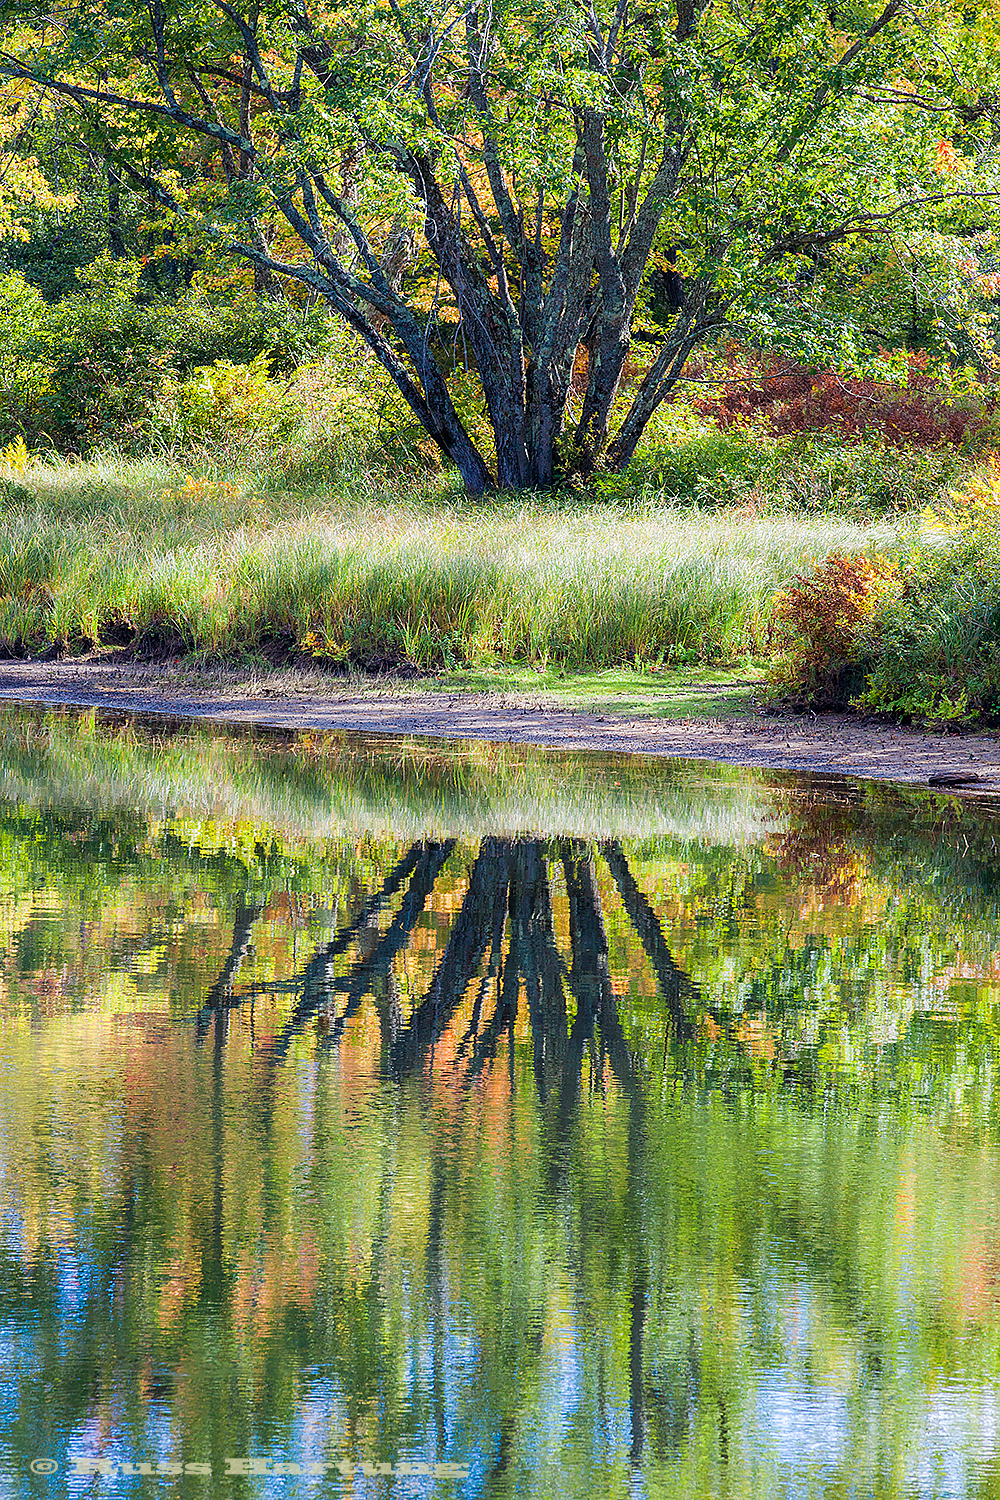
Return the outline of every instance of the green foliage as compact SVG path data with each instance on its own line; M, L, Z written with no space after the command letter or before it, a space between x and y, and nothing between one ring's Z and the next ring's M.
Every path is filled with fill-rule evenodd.
M910 558L907 587L882 621L883 643L870 660L865 689L857 701L860 707L941 724L1000 719L1000 466L995 458L960 490L941 514L926 513Z
M62 451L81 453L98 446L148 447L158 440L213 434L225 423L227 413L242 424L248 418L250 400L259 400L268 413L265 428L272 432L281 398L267 387L266 373L287 372L322 345L326 322L284 303L246 296L215 305L195 291L176 301L143 301L138 294L140 263L105 256L86 269L77 290L52 305L18 274L0 279L0 325L5 333L0 351L0 442L20 435L31 448L49 444ZM194 377L194 370L219 363L216 374ZM233 366L250 366L247 375L237 375Z
M786 591L777 602L778 615L801 614L798 644L775 673L782 686L822 701L850 701L860 709L940 726L1000 721L1000 465L994 457L953 495L951 504L923 513L907 547L900 546L895 561L882 560L876 574L873 560L827 558L805 589ZM851 572L859 586L857 608L837 615L832 582L841 572ZM826 608L828 617L843 620L843 639L819 627ZM803 595L811 590L812 628L802 622L809 612Z
M25 229L26 238L5 241L0 247L0 266L4 275L16 274L40 291L48 302L54 302L79 290L79 275L107 249L105 226L91 204L83 203L68 209L33 212Z
M774 435L759 420L724 431L700 417L680 399L661 409L648 428L645 440L625 474L599 473L588 480L587 492L621 502L638 495L695 503L708 510L737 507L755 510L848 514L860 520L900 513L936 503L944 489L958 480L969 460L949 449L897 447L875 438L847 441L826 433L803 436Z
M440 451L458 464L468 490L545 487L630 463L643 428L680 377L685 354L727 327L756 347L792 351L811 362L857 364L881 345L926 344L947 361L987 368L992 357L992 221L998 189L995 84L1000 37L986 0L941 0L931 24L905 6L847 8L832 16L826 0L774 0L750 13L734 2L692 6L681 0L657 15L603 1L585 15L567 0L518 0L485 19L446 2L375 0L290 21L283 0L265 0L244 17L212 0L172 0L151 10L130 0L69 0L55 29L44 24L32 0L6 5L0 74L73 120L86 156L173 215L172 257L241 255L260 278L289 278L326 303L369 343ZM630 406L615 401L638 348L644 355ZM110 178L88 187L88 204L110 213ZM585 389L572 388L582 345L589 350ZM239 357L220 349L191 363ZM154 399L140 389L141 422ZM253 80L251 109L239 79Z
M271 377L269 355L263 352L248 363L240 365L224 359L196 368L185 379L163 387L164 400L174 402L176 414L170 420L170 431L183 441L221 441L235 434L240 436L250 433L263 440L279 438L292 432L299 422L299 411L290 397L290 381L278 382Z
M368 470L425 477L440 466L440 456L389 377L356 335L336 326L329 330L323 358L301 366L288 393L298 412L298 427L281 452L274 482L289 488L306 488L337 481L347 474L362 478Z

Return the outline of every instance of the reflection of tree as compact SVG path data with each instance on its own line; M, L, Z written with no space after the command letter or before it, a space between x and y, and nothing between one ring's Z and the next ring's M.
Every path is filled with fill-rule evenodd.
M643 1455L646 1429L643 1350L649 1296L640 1184L645 1170L645 1097L619 1013L593 847L580 840L483 838L469 869L464 895L425 993L404 1021L394 983L394 961L407 945L454 848L453 842L414 844L397 863L377 893L331 941L319 947L295 977L279 987L294 996L289 1019L268 1052L269 1078L297 1035L319 1010L330 1011L325 1044L335 1044L366 995L373 996L382 1033L381 1056L386 1073L398 1082L422 1068L472 991L471 1013L455 1054L466 1087L493 1065L505 1034L513 1071L515 1026L524 992L535 1086L542 1109L555 1102L549 1118L550 1193L560 1191L573 1138L586 1050L606 1061L628 1105L628 1183L624 1208L628 1259L630 1459L637 1466ZM693 1034L688 1007L700 1003L699 991L673 958L653 906L639 888L620 843L612 840L601 847L629 920L656 975L668 1031L683 1043ZM434 1153L426 1250L432 1350L432 1406L439 1451L446 1449L442 1359L445 1322L441 1259L446 1165ZM261 987L237 994L233 987L258 907L238 905L230 952L201 1015L216 1014L216 1039L224 1040L224 1011ZM561 874L568 914L568 952L561 951L557 935L554 886ZM384 933L377 922L401 890L401 900ZM353 949L356 955L341 974L337 961Z
M488 838L483 840L469 875L467 890L443 955L435 971L426 996L414 1011L407 1025L396 1037L390 1051L392 1074L398 1077L415 1067L445 1029L479 969L485 952L491 944L508 889L507 852L509 841Z
M332 1039L336 1041L366 995L377 993L378 979L391 970L392 962L407 941L426 904L430 892L454 845L454 840L443 843L415 844L397 863L377 893L354 920L327 943L317 949L303 969L290 980L255 986L234 995L233 982L247 951L252 924L264 909L264 904L246 906L241 897L237 903L232 944L220 976L212 986L199 1017L199 1037L205 1034L211 1017L260 993L290 992L297 1000L281 1036L270 1048L274 1060L284 1056L294 1036L322 1009L336 1002L338 996L346 995L346 1005L335 1021ZM372 944L347 977L335 975L336 959L370 933L380 913L408 878L410 882L401 906L388 931Z
M37 1239L0 1257L4 1331L26 1325L40 1377L18 1380L17 1452L37 1452L48 1390L55 1431L109 1429L148 1446L167 1403L180 1429L209 1434L193 1459L293 1447L299 1411L322 1407L335 1456L484 1455L488 1494L556 1492L526 1478L540 1422L572 1390L575 1451L598 1466L613 1444L622 1465L740 1463L754 1369L786 1357L769 1315L804 1289L817 1361L846 1348L888 1388L901 1381L896 1329L914 1322L951 1369L965 1356L957 1321L942 1303L942 1225L964 1222L959 1178L948 1209L921 1216L918 1178L914 1264L928 1264L922 1291L901 1293L891 1250L908 1232L907 1181L880 1132L852 1134L852 1111L822 1111L787 1081L797 1018L821 1013L865 1042L865 1014L855 1005L879 967L893 975L894 952L940 966L967 894L953 882L927 886L882 855L892 902L874 927L852 907L821 907L803 948L787 939L798 887L775 881L772 858L758 850L490 836L476 844L367 842L274 856L241 876L232 852L198 868L188 842L170 835L163 890L187 889L195 912L147 895L125 852L111 919L87 934L86 962L133 953L181 927L198 960L162 957L157 986L175 1008L193 993L204 999L190 1034L159 1021L155 1046L133 1045L108 1093L126 1122L90 1137L64 1096L55 1025L46 1030L54 1067L11 1075L28 1117L4 1151L27 1182L25 1224L74 1227L74 1246ZM913 1075L929 1101L961 1074L940 1043L953 1024L926 1015L885 1058L903 1089L912 1058L936 1066L934 1092ZM994 1252L990 1240L966 1255L992 1307ZM52 943L72 977L79 923L69 917ZM576 1372L552 1374L552 1341L587 1351ZM955 1043L987 1034L991 1010L954 1022ZM832 933L842 944L830 964L827 991L809 990ZM87 1287L87 1317L74 1316L67 1264ZM757 1014L770 1024L776 1054L752 1050ZM794 1289L763 1258L774 1243L793 1269ZM842 820L833 856L865 841ZM800 1056L816 1058L817 1044L803 1022ZM313 937L302 956L290 944L310 921ZM863 1332L843 1314L866 1307ZM827 1087L837 1062L812 1071ZM69 1144L52 1122L72 1122ZM327 941L327 911L341 924Z
M579 840L505 839L484 837L470 869L464 898L426 993L404 1023L390 982L393 962L405 948L455 846L454 841L414 844L354 919L316 952L292 980L233 989L249 940L250 926L264 907L238 903L230 952L201 1013L205 1025L211 1014L261 993L291 993L295 1001L282 1033L269 1048L273 1061L285 1056L295 1035L323 1009L339 1007L329 1018L327 1041L335 1044L367 995L376 1000L389 1072L398 1079L418 1068L444 1033L477 977L479 981L468 1026L458 1049L470 1080L492 1061L503 1034L513 1036L522 989L527 1003L536 1085L543 1104L556 1084L563 1124L572 1116L586 1046L596 1035L618 1081L627 1091L635 1081L611 983L607 941L592 849ZM693 1031L687 1007L700 1004L699 990L672 958L658 917L633 876L619 842L601 846L628 915L657 977L671 1033L685 1041ZM560 952L554 924L552 883L557 862L563 874L569 911L569 955ZM377 927L377 919L405 884L403 898L386 932ZM360 951L344 973L336 973L336 962L353 947ZM568 1030L567 989L575 1001L575 1014Z
M607 841L601 848L614 878L624 906L656 974L661 995L669 1010L675 1033L679 1040L686 1040L693 1030L688 1013L688 1005L701 1003L701 997L697 988L675 962L666 944L661 924L648 900L638 887L622 851L620 843Z
M576 773L577 802L564 803L565 764L529 759L518 769L520 806L539 807L537 776L551 788L542 813L497 815L493 762L471 775L400 756L406 786L384 760L358 750L331 823L332 763L255 749L240 774L255 800L243 821L219 815L222 756L189 755L190 783L214 812L194 820L52 808L9 816L0 829L0 872L15 897L0 914L8 1008L0 1321L6 1352L8 1449L18 1459L62 1450L64 1434L156 1459L169 1425L184 1456L223 1465L224 1454L482 1457L486 1495L623 1494L644 1486L626 1471L642 1461L652 1492L743 1496L747 1434L765 1403L757 1372L799 1368L819 1395L840 1383L857 1416L842 1473L819 1487L905 1489L906 1422L940 1376L987 1390L1000 1367L995 1130L997 868L991 824L927 794L786 787L773 793L772 844L760 846L761 817L705 824L713 797L698 780L670 831L644 821L664 787L661 767L607 776L593 817L594 762ZM469 845L403 841L425 827L581 827L580 808L602 839L488 837ZM390 802L396 831L356 838L369 809ZM560 1428L554 1469L539 1469L545 1426ZM949 982L947 1014L930 1007L941 975ZM926 1115L958 1124L935 1145ZM190 1032L167 1019L187 1012L200 1005ZM126 759L130 788L150 771ZM642 843L604 841L621 828Z
M366 907L353 924L310 958L300 981L292 980L290 986L299 985L300 995L281 1036L271 1048L273 1057L282 1058L296 1033L323 1007L335 1002L337 995L344 994L346 1002L331 1026L331 1040L335 1042L367 994L373 994L376 981L390 972L393 961L404 948L425 907L430 894L454 846L454 841L415 845L388 877L377 896ZM346 977L334 977L335 958L367 932L379 913L409 876L409 883L400 906L386 933L358 960Z
M336 1042L366 995L373 995L382 1031L382 1059L390 1076L398 1080L421 1068L478 978L469 1022L457 1049L467 1085L492 1064L505 1033L513 1068L513 1040L522 989L526 1000L536 1089L543 1108L552 1095L558 1100L550 1137L551 1192L562 1178L578 1106L585 1053L597 1043L629 1105L628 1202L630 1275L629 1392L632 1464L640 1463L645 1441L643 1343L648 1301L648 1270L637 1181L644 1169L644 1097L622 1025L610 972L608 942L593 849L580 840L505 839L484 837L470 869L464 897L427 990L404 1025L392 988L393 962L406 945L454 847L453 842L413 845L353 921L313 955L296 977L283 986L295 995L290 1017L268 1054L270 1069L286 1055L292 1040L322 1007L340 1006L327 1027L327 1043ZM684 1042L693 1030L685 1005L699 1002L699 991L670 954L659 918L637 884L619 842L601 847L629 918L656 974L671 1033ZM444 1166L435 1155L426 1251L433 1322L433 1404L440 1451L445 1451L441 1363L444 1328L441 1264ZM239 904L230 952L201 1015L216 1014L216 1040L224 1039L224 1008L241 1001L232 986L260 908ZM553 883L557 868L562 872L568 908L569 954L560 953L554 918ZM372 942L372 926L405 884L403 898L387 930ZM344 974L335 973L336 960L354 946L359 952ZM574 1002L570 1024L567 991Z
M200 1041L204 1037L214 1015L217 1037L221 1039L225 1032L225 1014L228 1008L241 1002L233 997L233 987L250 947L253 925L266 906L266 902L247 903L241 893L237 900L230 950L220 975L211 988L197 1019L197 1034Z

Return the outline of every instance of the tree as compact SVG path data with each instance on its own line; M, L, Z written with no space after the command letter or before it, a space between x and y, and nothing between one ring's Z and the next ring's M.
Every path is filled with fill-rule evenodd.
M562 476L627 465L652 414L676 385L692 348L727 325L753 337L823 337L822 282L840 246L922 224L946 233L976 229L993 197L990 156L998 114L995 22L982 4L804 0L678 0L648 8L630 0L353 0L341 7L296 0L72 0L55 15L36 0L6 0L0 71L78 107L83 134L123 180L212 234L267 276L291 277L316 293L365 340L441 450L457 464L469 492L550 485ZM493 454L476 447L449 378L462 365L474 370L493 437ZM638 339L650 360L626 396L622 384ZM945 179L934 169L942 137L962 167ZM202 175L192 173L192 142L204 147Z
M39 98L37 89L19 80L4 79L0 91L0 247L28 239L22 220L25 215L57 211L68 207L73 198L53 190L32 147L34 136L51 123L44 98Z

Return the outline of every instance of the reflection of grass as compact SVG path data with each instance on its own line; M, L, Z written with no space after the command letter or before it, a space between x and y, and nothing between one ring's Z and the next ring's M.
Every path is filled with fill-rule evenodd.
M663 836L741 846L758 840L771 825L770 774L635 756L553 752L539 747L378 736L224 732L201 726L168 732L114 715L17 709L0 712L0 757L5 767L3 801L28 807L120 809L197 824L202 819L231 821L255 830L251 842L375 834L399 837L533 833L600 838Z
M203 658L290 659L304 646L325 661L478 671L504 663L573 670L735 660L765 650L772 593L789 575L833 549L858 549L874 539L873 529L837 515L716 511L667 504L661 494L593 501L530 497L471 507L439 483L434 490L362 476L308 497L262 486L249 475L192 481L170 464L103 464L33 464L7 490L0 513L0 649L122 645L153 652L199 653Z

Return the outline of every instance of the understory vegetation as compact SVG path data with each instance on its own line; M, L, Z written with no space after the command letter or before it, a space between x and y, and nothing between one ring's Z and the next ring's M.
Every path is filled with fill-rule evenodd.
M347 473L311 491L270 487L266 471L224 469L196 475L170 460L30 463L6 489L0 562L0 647L10 653L128 646L148 656L192 652L214 661L242 653L285 661L306 655L332 665L424 669L516 662L579 668L731 660L765 650L772 594L798 565L835 547L856 548L893 535L891 521L875 528L840 514L780 510L764 503L710 506L704 484L701 503L650 490L598 504L568 496L500 501L470 512L445 475L393 482L386 474ZM695 491L705 476L690 476Z
M772 673L775 683L794 700L806 703L831 703L940 726L1000 722L1000 461L994 453L936 507L928 507L910 519L890 548L873 547L865 554L840 552L826 557L780 592L775 602L775 638L780 648Z
M999 607L963 613L971 578L990 599L997 531L996 470L988 465L993 419L983 388L953 392L904 370L898 382L869 383L851 405L849 385L818 382L803 415L801 375L786 366L736 367L731 351L696 369L688 395L661 408L629 470L546 494L499 496L470 506L453 470L444 467L388 381L359 346L341 336L298 357L289 317L244 326L241 359L184 366L177 347L195 348L210 317L191 300L174 331L171 369L158 375L159 425L125 431L117 422L124 405L95 339L89 371L75 398L92 431L119 444L64 452L18 430L0 454L0 651L35 655L117 650L152 659L313 663L334 670L430 672L508 665L575 671L770 660L779 693L795 701L838 702L936 720L991 714ZM948 642L931 642L925 596L934 591L952 612ZM886 413L911 424L938 422L931 441L891 440ZM59 307L63 319L94 322L98 298ZM981 690L963 669L973 634L983 663ZM876 409L874 429L860 427L857 408ZM963 413L945 433L941 413Z
M98 258L52 303L17 272L0 282L6 341L0 352L0 652L37 655L117 650L156 660L310 662L334 670L418 673L515 666L580 671L749 661L768 663L777 698L796 704L839 704L940 724L1000 718L1000 469L992 458L998 423L992 390L970 369L928 371L925 356L884 352L875 374L854 377L724 345L694 361L682 394L660 407L630 467L545 493L492 496L473 505L391 382L359 341L303 308L236 295L219 307L195 287L165 303L144 293L141 262ZM468 384L464 420L486 449L490 435Z

